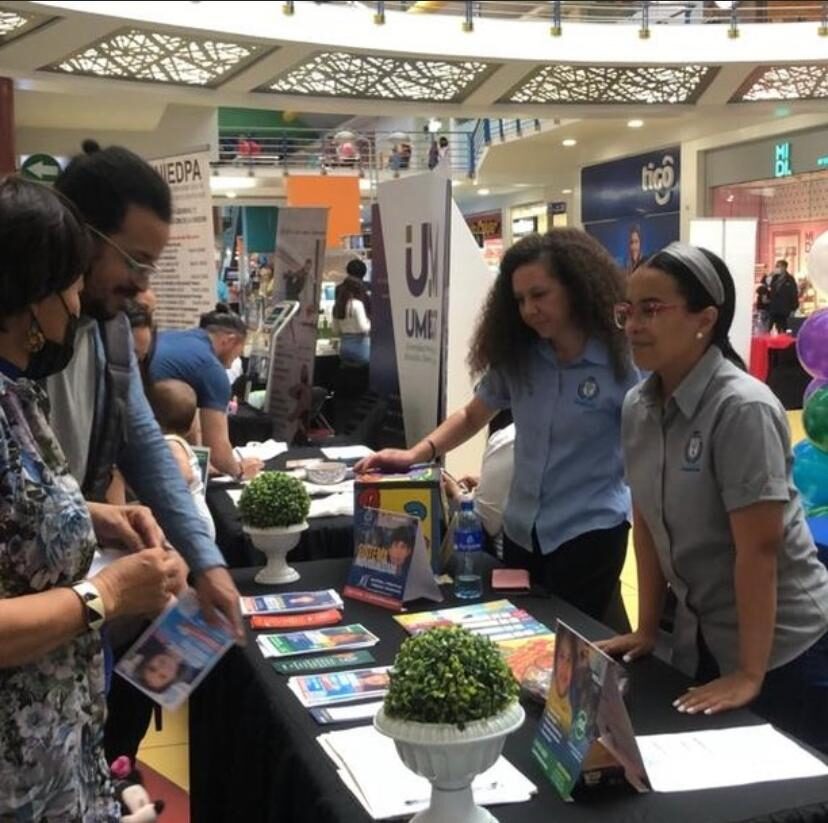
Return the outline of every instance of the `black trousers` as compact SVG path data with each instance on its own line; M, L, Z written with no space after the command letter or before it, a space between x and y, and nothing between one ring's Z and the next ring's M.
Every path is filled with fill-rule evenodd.
M619 578L626 556L629 528L629 523L624 521L616 527L587 532L563 544L550 554L544 555L533 530L534 551L530 552L512 541L504 533L503 562L508 567L522 568L529 571L531 582L567 601L595 619L609 624L618 631L630 631L620 600ZM615 614L620 607L621 615Z
M147 732L156 703L121 677L113 672L110 688L107 698L107 715L104 728L104 747L107 764L111 764L118 756L125 755L135 759L140 744ZM114 651L114 658L116 663L130 647L131 643Z
M771 330L775 327L781 333L785 333L787 332L790 316L789 314L778 314L774 313L769 315L769 330Z

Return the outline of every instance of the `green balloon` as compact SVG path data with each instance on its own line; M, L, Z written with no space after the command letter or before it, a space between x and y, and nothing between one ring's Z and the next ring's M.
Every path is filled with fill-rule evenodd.
M815 392L809 399L803 414L803 422L806 433L810 441L821 450L828 452L828 386Z

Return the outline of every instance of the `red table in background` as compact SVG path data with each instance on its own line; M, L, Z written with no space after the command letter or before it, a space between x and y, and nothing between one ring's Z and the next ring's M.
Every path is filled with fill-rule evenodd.
M763 382L767 381L769 370L769 350L774 349L783 349L787 348L795 343L795 338L789 334L767 335L752 336L749 367L750 374Z

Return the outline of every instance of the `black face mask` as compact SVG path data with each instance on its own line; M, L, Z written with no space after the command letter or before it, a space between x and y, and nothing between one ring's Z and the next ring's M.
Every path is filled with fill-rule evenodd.
M67 322L63 342L59 343L46 339L42 348L38 351L31 354L28 366L24 373L25 377L32 380L40 380L63 370L70 362L74 353L75 338L79 323L79 318L70 312L62 296L58 295L67 313ZM33 316L34 322L39 326L37 319Z

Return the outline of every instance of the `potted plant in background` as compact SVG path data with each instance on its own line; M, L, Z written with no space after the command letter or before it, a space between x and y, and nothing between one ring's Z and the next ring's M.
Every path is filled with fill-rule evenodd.
M432 785L431 806L412 819L420 823L489 823L496 820L488 811L475 805L471 787L474 777L494 765L501 753L507 735L522 726L526 714L518 702L519 686L497 648L488 638L471 634L468 630L454 626L435 628L405 640L391 670L389 691L373 723L379 732L393 739L401 759L408 768L429 780Z
M296 546L303 532L309 527L306 520L310 507L310 498L302 482L296 478L281 472L263 472L255 478L244 488L239 503L239 510L244 530L250 537L254 546L267 556L267 564L255 577L256 582L264 584L278 584L299 580L300 574L286 563L286 554Z

